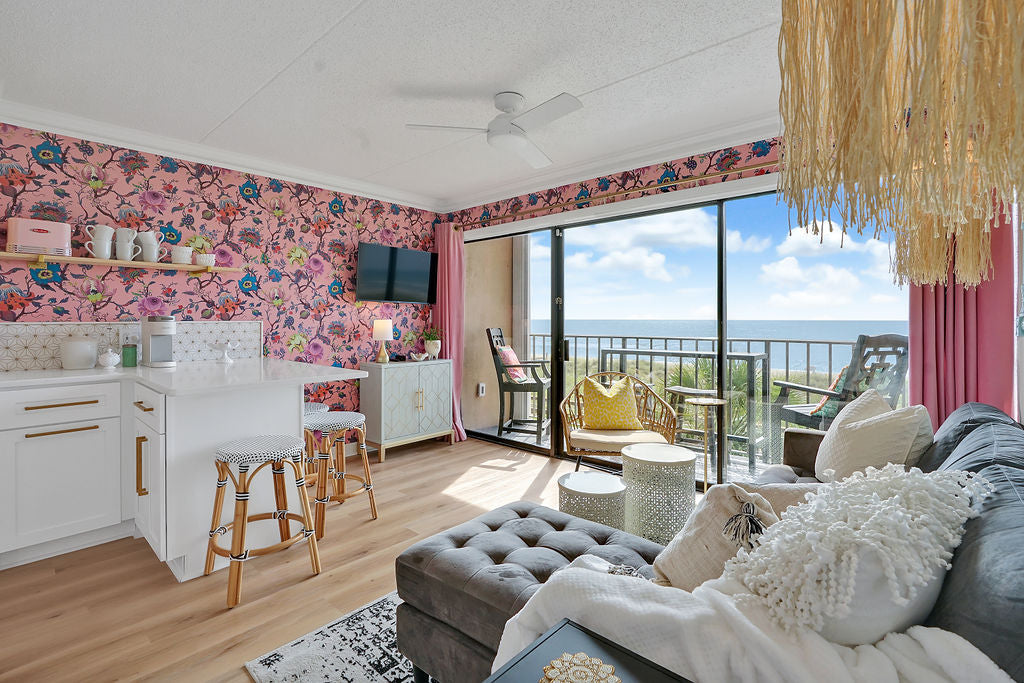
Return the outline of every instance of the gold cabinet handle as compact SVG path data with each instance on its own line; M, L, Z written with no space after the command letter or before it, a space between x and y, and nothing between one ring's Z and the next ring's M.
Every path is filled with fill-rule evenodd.
M99 429L99 425L92 425L90 426L73 428L58 430L36 433L32 433L24 434L25 438L34 438L50 436L70 433L94 430Z
M155 408L145 406L144 402L141 400L133 402L133 403L138 409L144 412L153 412Z
M94 399L88 400L43 405L31 406L25 406L24 411L30 411L57 408L78 406L95 404L99 404L99 399Z
M425 398L424 394L424 390L420 389L419 391L419 395L420 399L419 407L421 411L424 409Z
M142 444L148 441L147 437L143 436L137 436L135 442L136 440L136 491L138 496L144 496L149 494L148 490L142 486Z

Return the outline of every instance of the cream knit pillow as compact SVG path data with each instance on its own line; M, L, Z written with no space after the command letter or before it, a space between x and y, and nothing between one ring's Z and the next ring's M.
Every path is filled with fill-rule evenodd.
M736 555L741 547L750 547L741 541L734 540L733 533L739 529L741 538L748 535L743 533L759 526L763 529L779 520L769 503L760 495L748 492L736 485L730 483L712 486L700 501L682 529L655 559L653 566L655 583L691 591L703 582L720 576L727 561ZM744 514L744 504L748 504L748 515ZM750 516L756 517L756 521L752 526Z
M924 406L919 405L893 410L885 399L874 389L869 389L842 409L832 423L821 442L815 463L815 476L822 481L826 480L826 470L833 470L832 480L841 480L869 466L880 468L889 463L914 465L931 443L932 434L930 418Z

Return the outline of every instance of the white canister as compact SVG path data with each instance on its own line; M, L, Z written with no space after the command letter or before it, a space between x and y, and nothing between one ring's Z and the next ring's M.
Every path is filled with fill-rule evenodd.
M97 342L87 337L72 335L61 342L61 363L63 368L67 370L74 370L91 369L95 367L97 360Z

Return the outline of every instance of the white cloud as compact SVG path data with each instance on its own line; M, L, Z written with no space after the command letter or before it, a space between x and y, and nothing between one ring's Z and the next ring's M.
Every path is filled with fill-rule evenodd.
M549 246L541 244L531 244L529 249L530 255L530 259L534 261L543 261L550 260L551 250Z
M692 209L637 218L594 226L586 226L567 230L565 239L568 245L590 247L603 252L610 252L639 246L654 249L672 247L679 249L715 248L717 244L717 220L714 214L702 209ZM727 235L727 243L729 251L743 251L760 252L771 246L771 238L743 237L739 230L730 230Z
M603 271L607 273L617 273L621 276L624 271L640 272L648 279L664 282L671 282L673 278L666 267L666 255L643 247L633 247L628 249L607 253L594 260L593 251L580 251L567 256L565 260L567 273L575 279L592 275L596 271ZM673 271L684 277L690 273L688 266L673 266Z
M812 286L847 291L858 289L861 285L859 278L847 268L839 268L829 264L816 264L806 268L801 266L797 258L790 255L782 259L761 266L761 281L767 284L782 287Z

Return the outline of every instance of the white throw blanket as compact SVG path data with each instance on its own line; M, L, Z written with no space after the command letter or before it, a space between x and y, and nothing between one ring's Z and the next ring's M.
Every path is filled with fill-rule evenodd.
M565 616L680 675L700 683L712 683L722 681L863 683L930 683L936 681L1013 682L987 656L955 633L916 625L903 634L890 634L877 644L851 648L830 643L814 632L804 628L788 634L770 619L766 609L758 602L740 597L747 590L735 580L717 579L702 584L691 593L633 577L607 574L608 562L586 554L552 576L506 626L492 669L496 670Z

